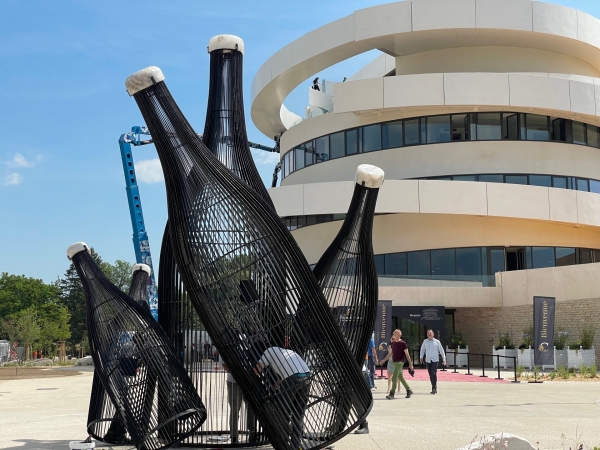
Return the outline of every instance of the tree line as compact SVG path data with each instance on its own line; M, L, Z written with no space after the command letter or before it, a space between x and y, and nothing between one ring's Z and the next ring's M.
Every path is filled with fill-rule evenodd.
M33 351L38 351L47 356L53 356L55 349L55 343L59 341L67 341L67 353L76 354L79 348L85 354L88 350L85 298L83 286L72 263L63 277L59 277L54 283L46 284L42 280L22 275L13 275L5 272L0 275L0 339L16 342L25 349L25 359L31 358ZM131 281L131 264L119 259L113 264L103 261L95 251L91 249L92 257L110 281L122 290L128 292Z

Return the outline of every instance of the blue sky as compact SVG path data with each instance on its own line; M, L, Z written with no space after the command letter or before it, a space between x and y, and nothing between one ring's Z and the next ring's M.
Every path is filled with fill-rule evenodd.
M128 75L146 66L156 65L162 68L169 88L190 122L200 133L203 129L207 98L209 57L206 50L209 39L216 34L235 34L245 40L244 91L249 140L268 145L273 143L252 125L249 114L251 81L258 68L278 49L313 29L365 7L388 2L365 0L329 0L324 2L264 0L260 1L152 0L143 1L31 0L1 0L0 25L0 271L31 276L50 282L63 275L69 264L64 252L71 243L82 240L94 247L107 262L121 259L134 262L132 234L118 144L118 136L143 122L135 103L125 92L124 81ZM135 149L134 156L147 228L156 268L163 228L167 217L164 187L152 161L157 156L151 145ZM323 79L339 79L351 75L377 55L372 51L317 74ZM557 0L551 2L577 8L600 18L600 3L596 0ZM255 161L263 178L269 185L275 161L274 155L256 153ZM300 115L307 101L306 83L291 94L285 104Z

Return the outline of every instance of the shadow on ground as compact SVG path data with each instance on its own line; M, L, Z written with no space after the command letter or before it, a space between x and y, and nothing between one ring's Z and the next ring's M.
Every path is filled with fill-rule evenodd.
M69 450L69 440L41 440L19 439L11 441L15 446L5 447L4 450L47 450L54 449ZM96 448L108 450L112 449L127 450L134 448L130 446L111 446L96 441Z

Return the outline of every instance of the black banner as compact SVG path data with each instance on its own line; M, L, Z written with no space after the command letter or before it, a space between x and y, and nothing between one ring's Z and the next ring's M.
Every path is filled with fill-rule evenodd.
M387 355L387 346L391 337L392 329L391 331L392 323L392 301L379 301L377 308L377 316L375 324L375 344L379 361Z
M554 365L554 339L555 317L555 298L551 297L540 297L534 296L533 302L534 306L534 317L533 321L534 331L534 355L535 365Z

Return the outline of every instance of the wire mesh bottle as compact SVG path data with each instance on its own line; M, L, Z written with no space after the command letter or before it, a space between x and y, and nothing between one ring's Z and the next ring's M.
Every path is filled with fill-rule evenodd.
M72 261L82 282L85 293L89 342L95 369L100 381L128 431L131 441L139 449L155 450L167 447L185 438L199 427L205 419L206 412L191 381L176 356L167 336L146 310L117 288L104 276L92 258L85 243L76 243L67 249L67 255Z
M111 444L128 444L131 442L127 432L126 427L107 393L102 385L98 373L94 372L88 415L87 426L88 434L95 439ZM129 292L129 296L145 310L150 314L150 309L147 300L147 284L151 271L150 267L145 264L135 264L132 268L132 280ZM153 396L154 390L149 388L146 394L146 402L151 408L152 404L151 396Z
M358 167L355 180L354 193L345 219L337 235L321 257L313 270L331 309L357 363L362 367L376 319L378 298L378 283L372 243L373 222L378 193L384 179L384 171L372 165L363 164ZM349 403L343 398L336 411L335 425L330 429L336 433L346 428Z
M231 380L231 375L218 371L223 368L214 360L214 348L212 340L204 330L204 326L190 302L175 261L169 235L167 223L163 237L160 257L158 294L159 312L159 322L171 339L175 347L184 357L184 364L206 407L208 418L200 429L182 444L197 446L250 446L265 445L267 442L261 427L247 402L238 393L238 388ZM209 99L203 141L208 148L223 164L255 190L267 202L272 206L272 202L258 173L248 146L243 107L242 70L244 43L238 36L220 35L212 38L209 43L210 65Z
M372 404L371 394L318 285L300 249L273 209L256 192L224 166L200 141L174 101L166 86L160 69L153 67L134 73L126 82L127 91L134 96L153 138L165 175L169 213L169 232L177 264L191 301L227 365L259 419L272 445L278 450L321 447L343 436L366 415ZM349 427L341 433L328 435L326 443L316 440L332 423L333 411L342 397L350 398Z

